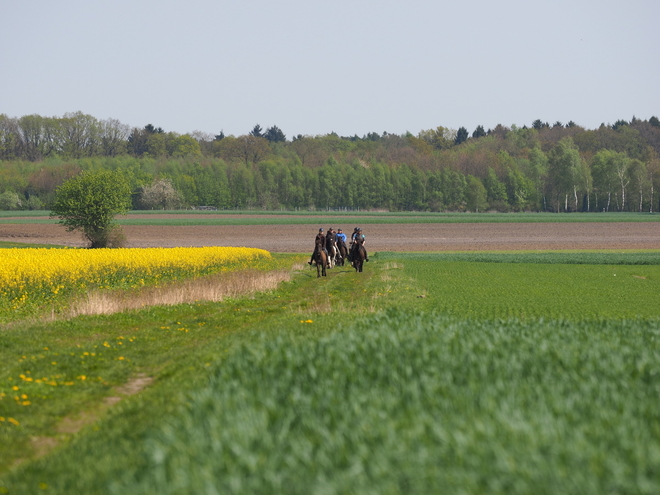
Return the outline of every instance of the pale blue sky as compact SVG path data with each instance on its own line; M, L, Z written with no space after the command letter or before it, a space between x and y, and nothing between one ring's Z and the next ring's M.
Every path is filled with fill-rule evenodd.
M364 135L369 132L414 133L441 125L449 128L504 125L529 125L535 120L573 122L591 129L620 119L660 117L660 3L656 0L503 0L499 1L347 0L214 1L210 0L0 0L0 112L12 117L26 115L61 116L67 112L81 111L101 119L114 118L137 128L151 123L168 131L245 134L258 122L264 129L277 124L289 138L298 134Z

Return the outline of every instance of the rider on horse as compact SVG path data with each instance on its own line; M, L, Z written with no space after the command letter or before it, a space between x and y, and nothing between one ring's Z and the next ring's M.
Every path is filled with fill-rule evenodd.
M333 229L329 227L326 237L326 248L327 248L334 244L335 240L335 234Z
M326 250L329 254L331 252L336 253L336 236L335 232L333 228L329 228L326 237Z
M344 234L343 233L342 229L340 228L335 236L336 241L338 246L339 246L346 243L346 235Z
M354 232L352 235L351 254L351 258L355 258L355 255L360 247L364 248L365 257L365 261L369 261L366 249L364 246L366 239L365 235L362 233L362 229L356 227Z
M315 244L320 242L321 245L327 257L326 242L326 237L324 234L324 229L320 228L318 233L315 238ZM315 251L314 251L308 264L312 265L314 258Z

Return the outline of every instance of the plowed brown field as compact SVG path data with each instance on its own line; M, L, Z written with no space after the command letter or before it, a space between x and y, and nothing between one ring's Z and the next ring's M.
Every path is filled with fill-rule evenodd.
M452 224L361 224L367 239L367 246L370 253L381 251L452 251L519 250L596 249L660 249L660 224L653 222L630 223L486 223ZM261 225L239 226L124 226L128 247L243 246L261 248L273 252L311 252L315 235L319 227L342 227L348 236L355 225L294 225L272 226ZM77 247L86 245L78 233L67 233L63 227L55 224L0 224L0 241L63 245ZM158 218L155 214L148 218Z

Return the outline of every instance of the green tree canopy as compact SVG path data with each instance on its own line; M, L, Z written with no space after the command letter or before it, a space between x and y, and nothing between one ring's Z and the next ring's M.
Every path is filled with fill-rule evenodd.
M469 135L468 130L464 127L460 127L457 132L455 140L456 145L460 144L468 139Z
M282 130L278 126L274 125L266 130L266 131L262 136L270 142L286 142L286 137Z
M59 223L66 227L67 231L80 231L89 242L91 248L112 247L117 247L122 243L123 237L120 229L114 222L115 216L126 213L131 207L130 195L131 191L128 179L122 173L105 170L84 172L70 179L57 188L55 200L51 208L51 216L59 217Z

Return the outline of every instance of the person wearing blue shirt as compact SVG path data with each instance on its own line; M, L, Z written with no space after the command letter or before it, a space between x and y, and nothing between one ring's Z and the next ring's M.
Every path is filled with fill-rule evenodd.
M335 234L337 244L341 243L342 241L345 245L347 238L345 234L344 235L342 229L338 229L337 232L336 236Z

